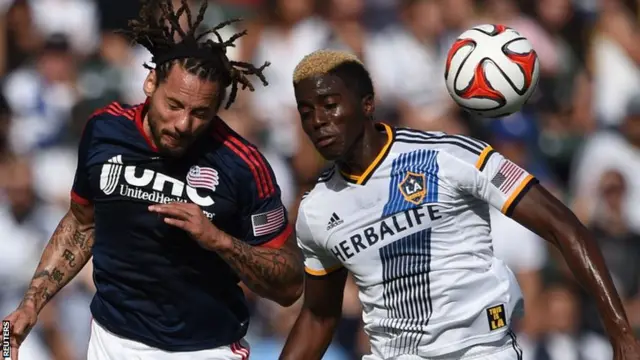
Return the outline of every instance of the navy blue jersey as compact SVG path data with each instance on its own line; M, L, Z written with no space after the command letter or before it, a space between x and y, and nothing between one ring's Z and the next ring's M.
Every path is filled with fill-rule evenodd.
M77 203L93 205L95 210L95 243L93 249L94 279L97 291L90 307L95 321L113 333L166 351L185 351L206 349L233 343L244 336L248 327L249 315L237 275L216 253L202 249L186 232L164 223L161 217L147 210L152 203L189 202L196 203L219 229L253 246L281 246L291 232L285 209L280 199L280 191L269 164L257 149L216 118L207 134L199 140L180 158L162 157L142 131L142 121L146 105L130 106L115 103L93 114L85 126L79 148L79 158L71 198Z

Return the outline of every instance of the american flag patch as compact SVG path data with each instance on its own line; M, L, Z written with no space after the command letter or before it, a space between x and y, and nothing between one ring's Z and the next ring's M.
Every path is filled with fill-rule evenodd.
M501 165L499 170L497 174L492 178L491 183L503 193L508 194L513 187L516 183L519 178L526 172L518 166L512 162L508 160L504 160Z
M285 222L285 214L284 207L281 206L277 209L262 213L253 215L251 216L254 237L261 236L265 235L270 234L280 229L280 228Z
M192 166L186 178L188 185L194 188L202 188L214 191L219 184L218 172L214 169L206 167Z

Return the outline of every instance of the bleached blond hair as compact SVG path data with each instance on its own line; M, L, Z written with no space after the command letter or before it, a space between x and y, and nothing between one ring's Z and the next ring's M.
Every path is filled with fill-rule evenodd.
M326 50L318 50L305 56L298 64L295 69L293 75L293 81L295 85L303 79L319 76L326 75L339 66L348 63L357 63L366 71L364 65L358 57L346 51L332 50L324 49Z

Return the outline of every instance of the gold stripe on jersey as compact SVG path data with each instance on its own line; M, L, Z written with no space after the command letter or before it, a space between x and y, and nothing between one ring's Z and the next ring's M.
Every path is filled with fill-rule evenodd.
M514 200L518 198L521 193L528 187L527 185L534 179L533 175L529 174L519 185L516 189L507 200L504 204L501 210L504 215L510 215L512 211L512 205L515 206Z
M494 151L494 150L491 146L487 146L480 154L475 166L478 170L483 171L484 168L490 156Z
M390 148L393 141L393 131L390 126L383 123L376 124L376 128L383 128L388 136L387 140L385 144L380 152L373 161L361 175L356 175L350 174L340 171L341 174L349 181L354 182L359 185L364 185L371 176L375 170L383 161L388 153Z
M340 269L343 267L340 263L339 265L334 266L327 269L317 270L315 270L305 266L305 272L311 275L316 276L321 276L328 275L328 274Z

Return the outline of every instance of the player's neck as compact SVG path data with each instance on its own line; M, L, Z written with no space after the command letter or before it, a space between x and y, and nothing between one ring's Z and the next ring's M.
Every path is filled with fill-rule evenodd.
M373 124L366 126L360 137L355 142L345 158L336 162L341 171L355 175L360 175L372 164L378 155L379 155L387 141L387 134L377 130Z

